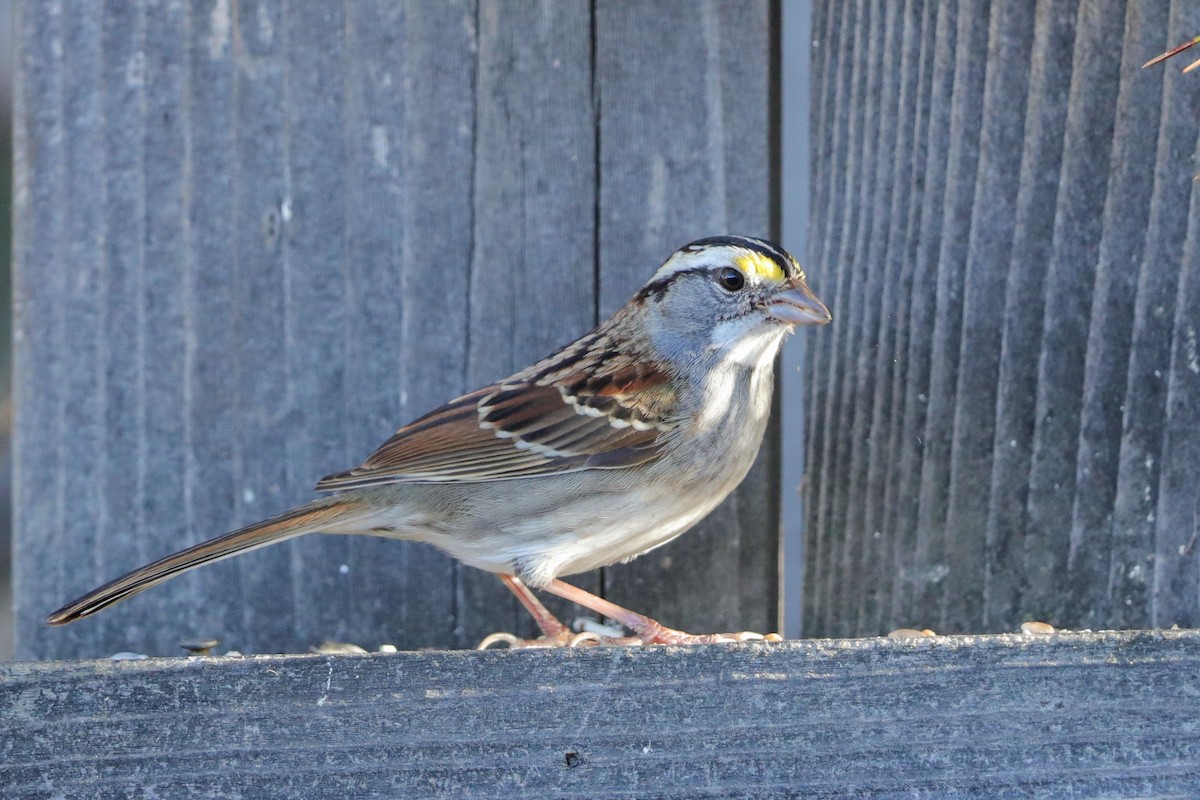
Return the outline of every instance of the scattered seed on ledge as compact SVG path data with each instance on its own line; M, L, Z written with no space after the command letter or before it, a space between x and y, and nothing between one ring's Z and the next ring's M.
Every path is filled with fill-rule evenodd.
M179 646L185 650L191 655L196 656L205 656L210 655L212 649L219 644L219 640L215 639L186 639L179 642Z
M898 628L889 632L886 638L893 639L918 638L936 636L935 632L929 629Z
M322 654L364 654L368 652L360 646L352 643L345 643L326 640L319 645L310 648L310 652Z

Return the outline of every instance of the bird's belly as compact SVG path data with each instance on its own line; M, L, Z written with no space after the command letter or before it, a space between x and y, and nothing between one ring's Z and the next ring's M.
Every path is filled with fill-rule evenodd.
M555 575L570 575L595 569L615 563L626 561L668 543L691 528L711 511L720 500L713 502L705 501L690 508L666 509L652 516L659 518L656 524L647 526L645 517L637 527L626 521L597 528L573 541L563 543L548 555L556 564Z
M616 497L598 497L575 510L580 513L576 519L551 522L543 518L537 526L536 553L519 560L521 575L535 584L543 584L556 577L575 574L626 561L665 544L688 530L713 510L727 495L730 487L712 486L711 491L702 493L669 491L660 486ZM518 531L514 539L525 539Z
M576 486L573 501L567 507L550 501L558 492L537 491L533 485L520 487L520 497L507 499L504 514L489 513L486 505L475 505L468 518L458 515L448 526L427 525L394 534L431 543L469 566L496 573L515 573L532 585L544 585L556 577L587 571L629 559L668 542L691 527L713 509L727 493L719 488L696 499L694 493L684 493L660 487L657 491L610 487L592 491Z
M422 497L430 516L425 524L397 527L392 536L428 542L465 564L490 572L516 574L533 586L545 585L555 578L626 561L669 542L699 522L739 484L753 462L762 434L761 419L754 419L750 429L730 438L728 447L705 446L700 453L676 453L672 455L690 466L685 469L668 457L639 475L621 470L569 474L473 486L470 491L451 486L423 487ZM686 481L678 480L680 473L690 472Z

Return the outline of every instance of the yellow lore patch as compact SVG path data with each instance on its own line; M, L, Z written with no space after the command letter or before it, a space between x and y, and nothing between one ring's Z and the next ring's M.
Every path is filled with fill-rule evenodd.
M755 252L750 252L737 256L734 260L735 265L747 275L756 277L763 281L780 282L785 281L785 274L777 263L763 254Z

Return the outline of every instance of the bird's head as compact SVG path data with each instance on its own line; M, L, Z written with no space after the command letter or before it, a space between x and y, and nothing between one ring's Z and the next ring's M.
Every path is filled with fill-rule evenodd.
M741 236L718 236L695 241L674 252L634 298L643 307L649 332L659 349L678 352L707 353L722 358L731 358L751 366L773 357L783 337L798 325L824 325L832 319L827 309L808 287L805 275L794 258L779 246L765 240Z

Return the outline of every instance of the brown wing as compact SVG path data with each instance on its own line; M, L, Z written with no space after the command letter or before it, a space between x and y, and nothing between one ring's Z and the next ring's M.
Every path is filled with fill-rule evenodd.
M590 350L580 353L567 348L544 362L505 381L462 396L400 429L358 468L321 479L317 490L339 490L391 483L480 482L592 469L629 467L658 457L661 445L660 435L675 426L667 411L674 406L674 388L669 375L653 367L629 364L611 352Z

